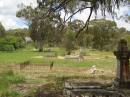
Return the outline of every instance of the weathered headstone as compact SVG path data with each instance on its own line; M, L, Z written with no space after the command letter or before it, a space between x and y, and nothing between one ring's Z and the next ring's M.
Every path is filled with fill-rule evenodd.
M127 45L127 41L123 39L121 39L118 44L117 51L114 51L114 55L116 56L117 60L117 80L119 84L119 87L127 88L130 82L129 81L129 65L130 51L128 49Z

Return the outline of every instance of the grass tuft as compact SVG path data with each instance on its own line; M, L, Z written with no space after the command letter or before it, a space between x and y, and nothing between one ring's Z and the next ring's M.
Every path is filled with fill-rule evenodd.
M24 78L23 76L17 73L16 74L11 70L7 70L9 71L5 71L0 74L0 97L21 97L18 95L20 94L15 91L13 91L10 89L11 85L21 83L23 83L25 79Z

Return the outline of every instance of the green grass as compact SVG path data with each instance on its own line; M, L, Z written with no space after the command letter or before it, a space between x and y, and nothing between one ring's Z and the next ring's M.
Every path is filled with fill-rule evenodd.
M40 55L40 54L36 52L22 51L15 51L13 52L0 52L0 64L15 64L23 62L29 60L34 56Z
M20 97L20 94L18 92L14 91L13 92L10 88L11 85L16 84L23 83L25 79L24 78L23 76L17 73L16 75L12 70L6 70L8 71L5 70L4 72L0 73L0 97Z
M87 60L87 59L83 61L79 62L78 60L66 59L60 60L62 59L53 58L45 57L48 55L52 55L50 54L54 55L56 53L58 55L63 55L64 51L58 48L54 48L52 52L39 52L26 50L22 50L11 52L0 52L0 64L8 65L13 64L18 64L26 61L30 61L33 64L37 64L48 65L53 61L56 66L63 66L80 67L90 67L94 65L95 65L100 68L102 68L102 67L106 69L115 67L116 63L116 59L111 57L113 57L115 56L111 53L113 52L105 52L95 51L87 50L85 51L88 57L100 58L102 59L97 59ZM43 58L34 58L37 56L43 56Z
M37 60L34 59L33 57L38 56L48 56L46 55L50 54L54 53L52 54L57 53L58 55L62 55L64 52L61 48L61 50L57 48L53 49L55 51L50 52L40 52L29 50L24 49L26 50L19 50L11 52L0 52L0 64L16 64L26 61L31 60L36 60L34 61L36 63L41 63L42 65L42 58L41 60L37 59L39 60L35 59Z
M21 75L17 73L15 74L12 70L8 70L6 71L1 73L0 76L0 90L6 88L11 84L16 84L24 82L24 77Z

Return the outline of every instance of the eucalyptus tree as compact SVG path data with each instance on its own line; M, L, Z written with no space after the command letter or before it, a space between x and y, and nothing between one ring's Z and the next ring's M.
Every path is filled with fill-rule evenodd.
M112 50L115 46L117 42L121 37L122 34L121 33L119 28L117 28L116 22L108 20L102 19L98 20L92 20L90 23L90 27L91 27L87 33L93 35L93 39L92 40L93 44L92 47L96 49L103 50Z
M43 45L48 37L49 34L50 36L50 33L55 33L56 29L57 31L56 27L57 29L59 25L59 23L61 20L59 16L59 13L55 13L48 16L49 17L44 17L47 13L45 12L48 12L49 6L47 2L42 8L37 7L33 9L31 6L26 6L19 11L17 13L17 17L19 17L23 18L28 21L28 22L30 33L31 38L35 41L33 42L36 42L37 46L39 49L39 51L43 51Z
M120 4L128 0L37 0L37 2L38 6L34 8L30 7L32 6L27 6L23 8L19 11L17 12L17 16L20 17L22 17L27 20L29 25L32 39L39 44L39 51L42 51L42 46L43 48L44 41L47 36L48 33L54 31L64 32L64 31L66 27L66 23L70 21L71 22L73 17L78 13L84 11L82 10L89 9L90 11L90 13L86 13L86 16L88 16L85 23L81 28L76 31L76 38L79 34L79 33L83 31L84 29L87 30L88 28L89 22L92 14L94 11L96 15L97 14L97 10L101 10L103 16L105 17L105 15L106 11L110 13L113 17L115 14L114 9L117 8L119 8ZM62 17L62 13L64 13L64 17Z
M115 14L114 10L115 8L119 8L119 7L121 3L125 3L129 0L37 0L38 2L39 8L43 8L43 6L47 3L49 5L49 9L46 15L44 16L46 17L54 13L58 13L63 12L65 13L63 20L61 23L62 25L69 21L71 21L71 20L74 16L75 15L80 12L81 12L86 9L89 9L90 11L89 15L88 13L85 14L89 17L86 20L86 21L83 27L77 31L76 37L77 36L78 36L80 32L86 28L88 29L89 22L92 14L94 11L96 15L97 14L97 10L101 10L103 16L105 17L106 13L106 11L112 15L113 18Z

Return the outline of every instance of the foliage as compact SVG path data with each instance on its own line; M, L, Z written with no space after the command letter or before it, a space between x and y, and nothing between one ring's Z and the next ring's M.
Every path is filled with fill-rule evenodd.
M97 12L98 11L96 10L101 9L102 15L106 16L105 15L105 13L106 11L112 14L113 16L114 14L114 12L113 12L116 6L116 8L119 8L119 5L124 1L126 0L45 0L41 1L43 0L39 0L37 1L38 5L38 8L43 8L43 9L45 8L44 5L48 5L49 10L47 11L51 13L56 13L62 11L64 11L67 15L68 13L72 14L71 17L72 19L73 15L74 15L78 13L79 12L81 12L86 9L91 9L91 7L96 14Z
M0 50L3 51L13 51L17 49L22 48L25 46L24 41L19 37L18 37L11 35L7 35L3 37L0 37Z
M13 45L4 44L0 44L0 51L14 51L15 49Z
M60 18L59 19L61 18L61 12L64 12L65 13L64 18L60 23L65 26L65 23L69 21L71 21L71 20L77 13L81 12L86 9L90 9L90 13L86 15L88 15L88 17L85 23L82 27L82 28L78 30L76 36L80 34L79 33L85 28L88 27L89 23L92 13L92 12L96 12L94 13L97 14L97 10L101 10L103 16L105 17L106 11L112 15L113 18L116 15L114 10L116 9L114 8L119 8L120 4L122 3L126 3L125 0L55 0L57 1L53 0L47 0L41 1L43 0L38 0L37 3L38 3L38 7L36 8L43 9L41 10L45 9L45 5L49 6L48 7L48 9L44 18L45 19L50 15L56 14L58 13L60 14ZM69 17L66 16L68 15ZM70 17L69 15L70 13Z
M37 0L38 6L34 8L33 8L30 6L23 6L17 13L17 17L23 18L28 21L29 26L31 34L30 35L37 45L37 46L39 49L39 51L43 51L43 45L44 45L46 41L51 42L54 40L58 41L62 41L62 40L58 35L57 33L56 33L58 37L56 38L52 38L55 36L55 31L59 33L64 32L66 26L66 22L67 22L70 20L71 23L71 18L76 14L79 12L81 12L86 9L90 9L90 13L88 18L85 24L78 20L75 20L73 24L79 23L81 25L73 25L74 28L77 33L76 36L84 29L88 26L89 22L91 16L93 11L96 13L99 8L101 8L102 15L105 16L105 13L106 11L110 13L114 16L115 15L114 12L115 4L118 9L120 4L120 3L124 1L125 0ZM61 13L64 12L65 14L64 18L60 17L62 16ZM70 14L69 18L65 17L69 14ZM49 37L52 36L54 36L53 37ZM53 40L50 40L51 39Z
M69 52L66 54L70 55L72 50L74 50L76 47L75 36L75 32L71 31L73 30L68 29L65 36L64 43L64 47L65 47L67 52Z
M21 38L24 42L25 38L25 37L29 36L29 32L28 29L24 28L25 29L13 29L6 31L6 35L11 36L15 36Z
M34 9L30 6L26 6L28 7L23 8L19 11L17 13L17 17L22 17L29 21L29 23L28 21L29 25L30 35L33 40L37 45L37 48L39 48L39 51L43 51L43 46L46 41L53 41L54 38L53 38L54 36L53 35L55 35L55 31L58 27L56 26L58 26L60 21L59 20L59 13L57 13L50 15L46 18L44 18L44 15L46 15L46 12L49 10L47 2L43 7L45 8L36 8ZM53 37L49 37L52 35ZM51 39L53 40L50 40Z
M95 49L102 50L113 50L115 47L119 39L120 39L123 32L120 32L120 29L118 29L116 23L113 21L101 19L99 20L92 20L90 23L89 29L84 36L88 37L87 38L87 39L84 38L86 37L81 36L83 37L81 38L86 40L83 41L86 41L87 45L88 48L88 44L90 48L91 47Z
M29 25L31 39L32 38L36 44L37 48L39 48L39 51L43 51L43 45L46 44L52 46L52 44L58 44L63 43L67 51L70 52L74 49L76 45L92 48L100 50L111 50L116 47L115 46L115 45L120 38L122 34L121 33L126 31L126 29L122 28L118 29L116 23L111 21L102 19L100 20L96 20L90 21L90 18L93 11L97 14L97 9L101 8L102 15L105 16L106 11L112 14L113 18L115 14L114 9L119 7L122 2L124 3L124 0L74 0L55 0L57 1L51 0L39 0L37 1L38 5L35 9L30 6L25 6L18 11L17 13L17 17L23 18L28 21ZM83 21L77 19L71 20L72 17L79 12L81 12L86 9L90 9L90 14L85 24ZM62 10L65 14L64 18L61 17L61 12ZM77 40L75 41L74 37L78 35L79 36ZM65 16L69 15L70 13L70 17L68 18ZM89 28L88 24L90 24ZM68 29L70 30L72 31L68 31ZM62 27L62 30L58 30L61 29ZM81 34L78 33L80 32ZM86 32L85 34L83 33Z

